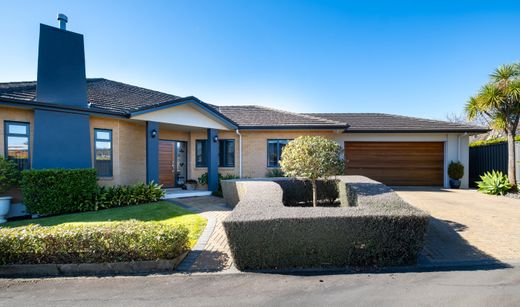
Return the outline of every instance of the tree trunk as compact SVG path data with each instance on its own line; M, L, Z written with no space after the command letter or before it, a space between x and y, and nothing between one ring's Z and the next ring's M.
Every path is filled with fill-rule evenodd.
M316 180L312 180L313 197L313 207L317 207L317 187Z
M516 181L516 165L515 144L515 131L513 131L509 130L508 132L507 130L508 152L508 178L510 183L516 186L517 182Z

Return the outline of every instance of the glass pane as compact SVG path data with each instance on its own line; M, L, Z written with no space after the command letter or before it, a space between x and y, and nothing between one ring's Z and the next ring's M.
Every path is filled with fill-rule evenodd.
M226 154L226 164L229 166L234 166L234 142L233 140L229 140L227 143L225 154Z
M110 160L112 159L111 154L111 142L108 142L96 141L95 160Z
M21 159L28 159L29 152L28 149L29 144L28 146L29 141L28 137L20 137L8 136L7 141L7 145L8 157L12 158Z
M112 161L110 160L97 160L96 158L95 164L95 168L99 177L111 177L112 175Z
M96 149L110 149L111 147L111 142L100 141L96 141Z
M268 166L277 166L278 162L277 142L275 141L268 141Z
M9 123L8 126L8 133L11 134L28 134L26 125Z
M196 141L196 166L205 166L206 164L206 142L204 141Z
M101 140L110 140L110 132L106 131L96 131L96 139Z

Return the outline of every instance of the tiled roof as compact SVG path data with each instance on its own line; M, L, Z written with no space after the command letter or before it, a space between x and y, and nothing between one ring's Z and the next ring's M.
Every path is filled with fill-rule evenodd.
M414 131L433 132L461 131L476 132L486 132L487 128L441 121L395 115L375 113L316 113L302 114L258 106L217 106L198 101L203 105L216 111L236 124L242 129L258 129L319 128L342 129L353 132L410 132ZM111 112L129 116L130 113L183 101L192 97L184 98L127 84L100 78L87 79L88 100L90 107L100 112ZM35 100L36 94L36 81L20 82L0 83L0 98L15 100L19 102L31 102Z
M119 113L128 113L139 110L144 107L149 107L174 100L181 98L180 97L131 85L101 78L94 78L92 79L87 79L87 83L88 101L92 107ZM33 101L36 96L36 81L30 82L22 82L0 83L0 98L17 99L29 101Z
M246 128L293 127L327 127L343 129L347 126L344 122L308 115L279 110L260 106L249 105L247 106L222 106L218 107L218 111L228 118L237 123L242 128Z
M417 132L423 131L432 132L446 132L450 131L457 132L487 132L487 128L466 124L455 123L451 122L397 115L378 113L309 113L308 115L325 118L332 120L346 122L349 126L346 131L357 132Z

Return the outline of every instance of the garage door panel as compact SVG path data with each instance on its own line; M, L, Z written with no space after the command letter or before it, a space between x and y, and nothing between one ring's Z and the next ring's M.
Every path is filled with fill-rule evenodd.
M345 142L345 154L347 162L345 173L348 175L361 175L366 176L389 185L435 185L439 186L443 185L444 165L444 144L441 142Z

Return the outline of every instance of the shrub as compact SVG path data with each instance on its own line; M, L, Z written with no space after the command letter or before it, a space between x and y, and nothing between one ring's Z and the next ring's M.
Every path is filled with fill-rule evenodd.
M241 199L236 207L223 223L235 264L240 270L255 269L270 269L312 267L379 266L413 264L422 248L428 221L428 214L409 205L389 188L382 184L361 176L340 176L341 184L347 185L351 194L348 200L357 203L357 207L345 207L289 208L282 205L283 190L277 183L266 180L260 181L242 181L243 186Z
M145 222L130 221L124 222L101 224L69 224L50 227L43 227L35 225L13 228L0 228L0 264L27 264L50 263L89 263L172 259L187 251L189 246L188 231L183 225L170 225L154 222Z
M313 206L317 206L317 190L316 181L317 179L340 174L343 172L344 164L342 158L342 150L338 143L320 136L302 136L293 140L286 145L283 150L280 163L282 169L286 176L307 178L311 181L313 194Z
M0 156L0 195L6 192L13 187L18 186L20 182L21 176L20 171L19 171L15 162L7 160Z
M29 212L39 214L56 214L95 210L95 203L92 201L97 189L96 169L47 169L45 170L27 170L22 172L22 191L25 204Z
M461 179L464 175L464 167L462 163L458 162L451 161L448 167L448 174L449 178L456 180L457 180Z
M128 206L158 201L165 195L161 185L153 183L147 184L142 183L126 186L98 187L93 202L95 206L94 210Z
M153 183L148 185L143 183L127 186L97 187L96 171L92 169L49 169L47 170L32 170L23 172L22 189L25 203L29 212L40 214L61 214L88 211L133 205L157 201L165 195L161 185Z
M285 177L285 174L281 169L277 168L274 168L270 169L266 172L265 177L270 178L281 177Z
M284 205L289 207L296 206L303 206L301 207L313 206L312 193L312 184L310 180L303 180L292 178L284 180L274 180L277 184L281 186L283 191L283 197L282 201ZM339 206L337 200L339 196L338 191L338 180L319 180L316 182L317 186L317 206Z
M476 182L478 186L478 191L482 192L486 194L495 195L505 195L507 191L512 190L513 186L509 181L507 175L503 174L502 172L493 170L492 172L487 172L483 175L479 177L483 180Z

